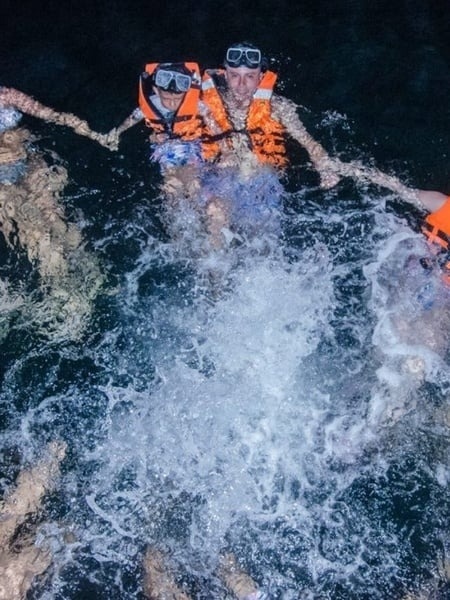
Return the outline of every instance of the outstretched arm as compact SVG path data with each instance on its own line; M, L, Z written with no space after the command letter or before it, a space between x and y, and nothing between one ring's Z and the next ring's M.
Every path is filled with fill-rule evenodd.
M448 199L448 196L440 192L435 191L421 190L417 190L418 198L420 203L430 212L434 212L440 209L445 203Z
M132 127L139 122L143 120L143 115L140 109L137 107L118 127L111 129L107 136L110 141L115 143L116 147L118 147L120 135Z
M349 177L388 189L396 193L403 199L420 209L424 209L429 212L433 212L439 209L446 201L448 197L441 192L417 189L409 187L404 184L396 177L385 173L373 167L367 167L355 161L347 163L342 162L338 159L331 159L330 168L335 169L339 175Z
M92 131L87 122L70 113L59 112L45 106L37 101L33 98L13 88L0 87L0 104L9 107L15 108L22 112L51 123L69 127L79 134L94 140L110 149L116 149L115 144L111 142L107 135L102 134Z
M119 136L124 132L143 120L144 116L139 108L136 108L118 127L113 130Z
M324 148L312 138L297 115L295 104L280 96L274 98L274 112L277 111L277 117L286 128L287 132L307 150L314 165L321 177L321 187L327 189L333 186L343 177L350 177L359 181L373 184L393 191L403 199L422 209L433 212L439 209L447 201L447 196L439 192L415 189L407 186L394 176L389 175L375 168L366 166L356 161L345 163L338 159L330 157Z
M273 113L286 129L287 133L301 145L305 148L308 153L312 163L320 175L322 188L327 189L331 188L339 182L340 178L336 170L332 168L332 160L321 144L315 140L308 132L298 116L296 104L287 99L279 96L275 96L272 101L273 107Z

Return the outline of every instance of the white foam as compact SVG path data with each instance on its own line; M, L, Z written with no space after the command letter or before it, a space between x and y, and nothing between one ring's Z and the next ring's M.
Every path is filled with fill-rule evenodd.
M245 557L254 577L282 598L313 597L337 583L350 593L377 593L378 584L402 578L402 532L397 532L382 511L390 509L389 469L402 453L402 436L388 438L389 427L407 422L408 411L419 411L417 373L402 368L404 357L419 356L425 360L427 377L440 381L445 358L393 338L389 318L405 302L391 291L389 262L403 241L416 240L406 228L395 235L396 220L361 207L348 214L338 207L323 212L318 202L305 217L299 216L299 230L321 224L342 236L326 245L310 243L286 256L275 239L234 240L222 251L206 253L204 241L193 240L188 226L181 241L165 242L151 236L141 218L122 230L123 239L134 241L138 257L124 275L121 289L113 301L117 315L101 340L75 354L62 350L58 360L76 370L81 359L92 362L103 375L72 382L62 391L51 392L56 376L24 412L19 433L20 442L32 446L40 436L63 433L73 450L73 464L63 478L62 491L66 500L65 519L74 526L77 543L61 554L51 587L59 591L72 569L79 573L89 566L89 579L121 588L124 569L136 569L146 543L166 549L176 560L181 572L210 586L220 551L228 546ZM449 476L440 462L431 471L439 486L444 486ZM376 221L371 233L360 224L367 216ZM343 240L351 240L358 252L350 252ZM189 225L190 212L180 216L183 226ZM147 277L148 290L141 287Z

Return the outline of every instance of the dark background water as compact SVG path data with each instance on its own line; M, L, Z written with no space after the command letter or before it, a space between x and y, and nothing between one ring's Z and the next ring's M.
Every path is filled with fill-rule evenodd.
M337 111L348 116L353 130L352 143L367 150L382 167L391 166L399 172L407 171L415 184L450 191L448 160L450 112L448 102L450 90L450 8L447 0L323 0L290 2L246 1L147 2L142 0L118 1L41 2L25 1L19 3L3 0L1 12L2 34L0 40L0 80L3 85L15 86L58 109L71 111L87 119L95 129L107 130L122 120L137 105L136 80L144 63L155 60L196 59L205 67L220 64L226 46L234 41L248 39L261 46L279 69L284 93L312 111L307 126L330 148L330 142L323 132L314 132L318 116L322 111ZM336 144L336 151L345 152L349 140L343 139Z

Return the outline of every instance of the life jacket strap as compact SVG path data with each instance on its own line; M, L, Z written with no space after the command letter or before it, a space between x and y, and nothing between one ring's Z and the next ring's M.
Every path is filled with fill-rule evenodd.
M422 230L429 242L435 243L439 245L446 250L448 250L450 245L450 239L448 235L437 227L425 222L422 228Z

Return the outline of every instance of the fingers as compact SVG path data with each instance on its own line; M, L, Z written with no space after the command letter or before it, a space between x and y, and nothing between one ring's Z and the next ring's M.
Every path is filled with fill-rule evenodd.
M105 134L95 133L97 132L93 132L88 136L92 139L98 142L98 143L111 151L117 151L119 147L119 135L115 129L112 129L109 133Z
M86 121L78 120L77 118L77 122L72 124L71 122L67 123L67 124L73 128L73 129L77 134L89 137L92 133L90 128L87 122Z
M73 116L73 120L71 115L66 116L64 124L69 126L78 134L89 138L97 142L111 151L117 151L119 146L119 135L116 129L112 129L109 133L103 134L91 130L87 122L82 120L80 120Z
M339 175L333 172L322 172L320 175L320 188L325 190L329 189L333 187L339 183L340 179Z
M340 180L339 172L340 172L341 161L337 159L334 159L328 156L324 156L319 160L314 162L314 166L320 175L320 188L326 190L331 188L338 184Z

